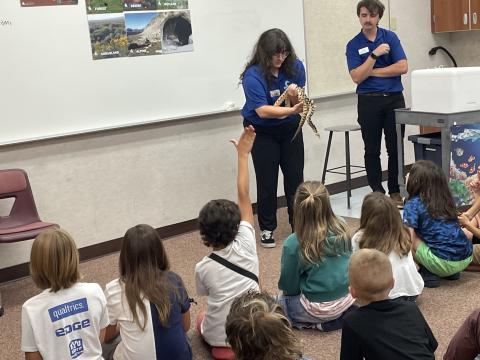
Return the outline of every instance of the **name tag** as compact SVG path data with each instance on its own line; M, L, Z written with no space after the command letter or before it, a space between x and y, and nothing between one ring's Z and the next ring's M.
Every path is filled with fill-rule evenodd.
M275 89L277 90L271 90L270 93L270 97L279 97L281 94L279 89Z
M358 49L359 56L360 55L361 55L365 54L369 52L369 48L367 47L363 47L365 48Z

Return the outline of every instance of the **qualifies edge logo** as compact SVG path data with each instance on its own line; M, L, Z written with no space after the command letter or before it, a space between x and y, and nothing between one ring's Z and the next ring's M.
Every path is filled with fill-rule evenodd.
M51 321L54 322L73 315L88 311L88 304L86 298L74 300L54 307L48 310Z

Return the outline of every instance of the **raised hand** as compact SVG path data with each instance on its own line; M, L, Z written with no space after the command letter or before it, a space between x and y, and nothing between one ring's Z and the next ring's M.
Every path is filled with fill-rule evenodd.
M252 125L247 126L249 127L244 128L244 130L238 140L235 139L231 139L230 142L232 142L236 148L238 153L245 154L247 154L251 152L255 138L256 135L255 130Z

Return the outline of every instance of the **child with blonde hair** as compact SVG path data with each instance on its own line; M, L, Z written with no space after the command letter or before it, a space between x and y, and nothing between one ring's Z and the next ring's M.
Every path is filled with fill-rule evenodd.
M232 348L235 353L235 360L292 360L307 359L302 357L301 345L294 334L290 323L279 304L275 302L274 298L267 293L263 292L249 291L236 298L231 305L230 311L227 317L226 328L227 339Z
M410 235L407 229L403 224L399 211L393 201L382 193L378 192L374 192L369 194L364 198L361 211L360 227L352 239L352 247L353 251L365 248L375 249L384 253L388 256L392 266L395 282L394 286L389 295L391 299L397 298L414 301L418 295L422 292L424 285L423 279L418 272L411 251L411 242Z
M108 324L108 315L105 297L101 288L97 283L80 283L79 262L79 255L74 241L66 231L59 229L52 229L40 233L33 242L30 258L30 270L33 281L43 291L25 302L22 307L22 334L21 347L27 360L50 360L81 358L102 360L102 352L101 339Z
M395 282L390 261L386 254L375 249L360 249L351 256L349 264L350 292L352 296L356 298L361 307L347 314L343 322L340 360L356 360L360 359L371 360L435 360L434 353L438 344L428 324L416 304L409 301L397 301L388 298Z
M355 300L351 296L348 291L348 261L351 254L351 241L347 224L333 213L330 203L328 191L323 184L317 181L308 181L300 185L296 192L294 200L294 227L296 231L285 240L283 245L281 263L281 271L278 287L283 291L283 295L279 296L278 300L294 326L298 328L314 328L325 331L340 329L343 315L350 310Z
M439 166L430 161L421 160L414 163L408 177L406 188L409 198L404 207L403 216L403 221L409 228L413 243L412 248L416 260L421 264L420 271L426 287L439 287L439 277L454 280L459 278L460 272L468 266L472 260L472 243L462 230L458 220L455 203L449 188L445 174Z

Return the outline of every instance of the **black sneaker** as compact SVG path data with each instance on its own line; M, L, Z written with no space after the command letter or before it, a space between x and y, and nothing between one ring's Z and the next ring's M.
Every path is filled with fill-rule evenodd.
M449 280L459 280L460 278L460 272L459 272L457 273L456 273L446 277L444 277L444 279Z
M427 270L425 267L420 265L419 272L421 276L424 281L424 286L428 288L435 288L439 287L440 283L440 278L436 275Z
M261 246L268 248L272 248L276 246L275 241L273 237L273 232L268 230L263 230L261 233L261 237L260 242L261 240Z

